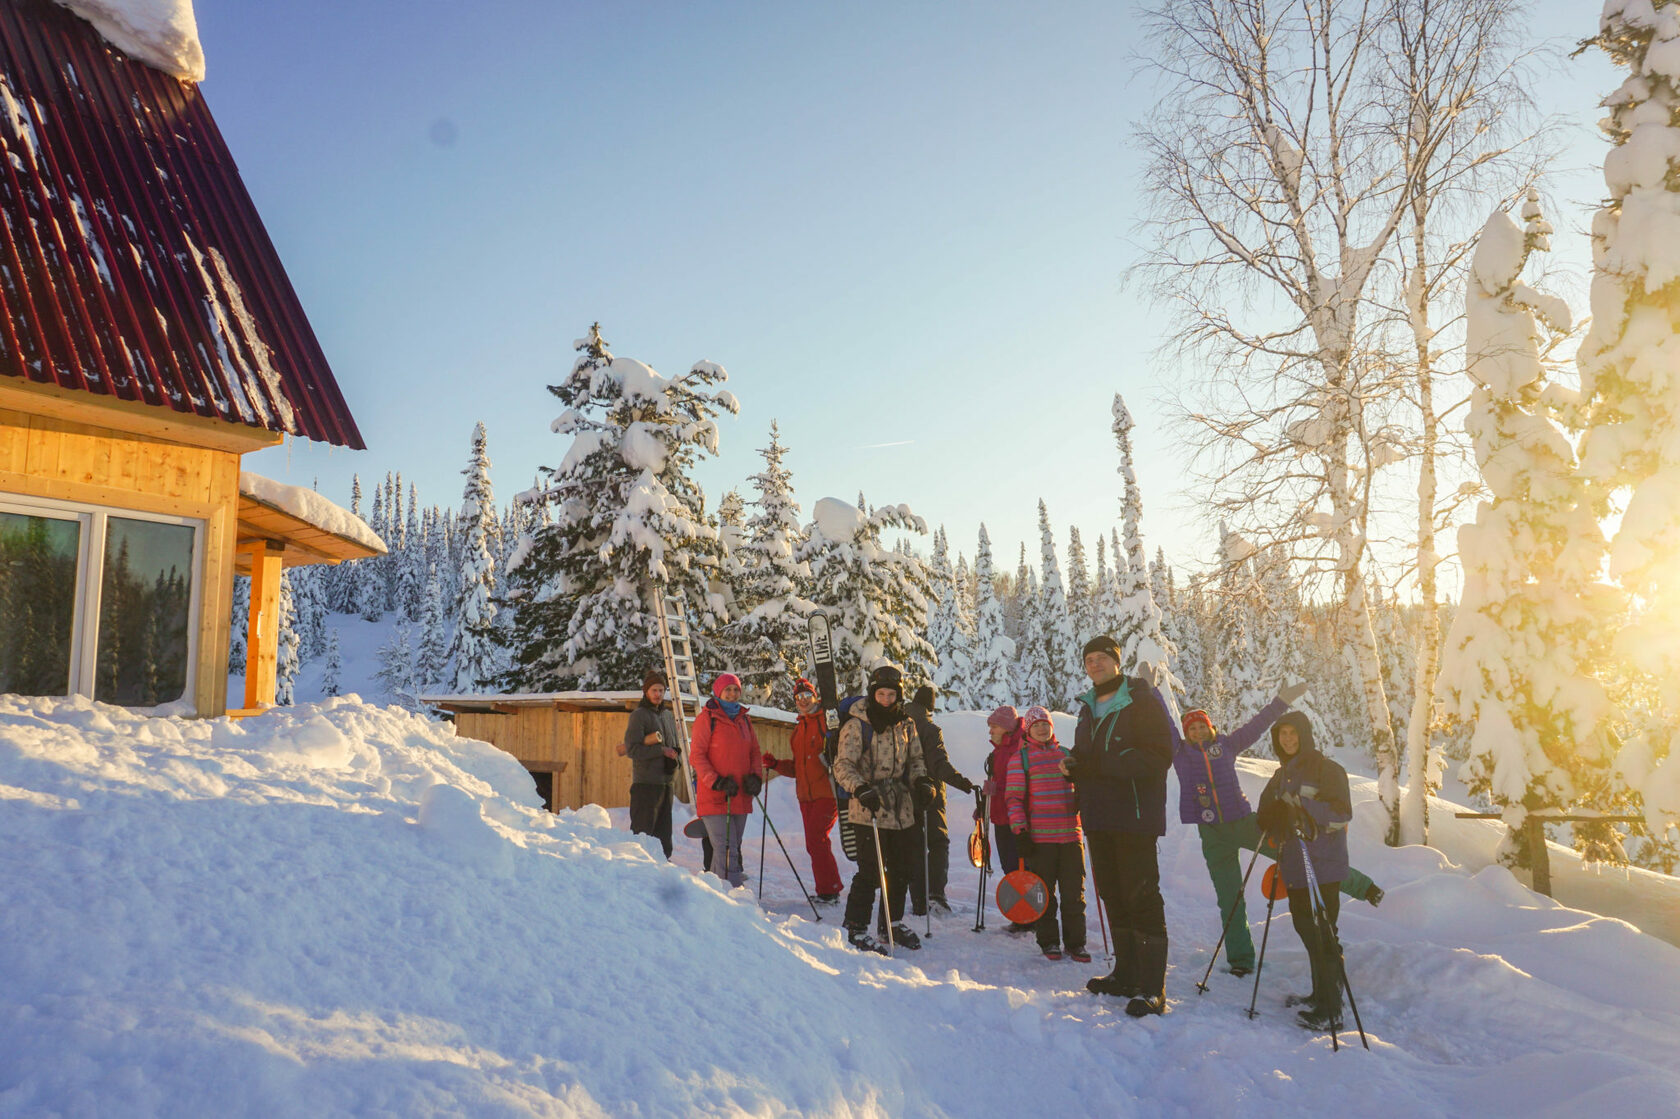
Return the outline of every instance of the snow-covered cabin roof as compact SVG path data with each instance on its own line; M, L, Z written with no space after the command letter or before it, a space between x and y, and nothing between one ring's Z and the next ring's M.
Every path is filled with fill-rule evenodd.
M419 702L451 712L508 713L518 708L545 707L568 711L611 710L631 710L642 700L640 691L568 691L549 693L522 693L502 694L488 693L418 696ZM773 708L748 705L749 714L754 719L768 722L792 724L798 721L798 714Z
M239 541L265 540L282 546L282 566L299 566L386 555L387 545L360 518L312 490L281 483L243 470L239 476L238 533Z
M356 448L365 446L331 370L198 87L118 52L88 22L52 0L0 0L0 255L0 374L31 382ZM185 0L99 0L108 13L184 5Z
M205 77L204 59L191 0L56 0L61 4L88 20L106 41L131 57L184 81L199 82Z

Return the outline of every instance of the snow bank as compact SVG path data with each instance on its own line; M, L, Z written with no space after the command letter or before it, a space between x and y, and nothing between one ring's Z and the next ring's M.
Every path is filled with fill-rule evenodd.
M960 906L909 959L865 958L843 947L833 911L815 924L773 840L748 824L747 872L767 847L763 903L693 873L697 845L680 839L675 866L622 829L623 810L543 814L521 767L488 745L452 737L445 725L346 698L238 722L153 719L79 699L0 699L0 938L0 1113L148 1116L478 1115L1153 1116L1576 1114L1615 1103L1620 1114L1673 1114L1680 1081L1670 1069L1680 1034L1680 953L1626 926L1534 897L1499 868L1470 874L1430 849L1373 847L1377 816L1363 806L1353 834L1355 860L1390 889L1382 909L1344 908L1349 966L1374 1051L1330 1054L1328 1040L1293 1027L1281 996L1305 983L1306 959L1281 913L1271 934L1257 1021L1245 1017L1251 986L1216 972L1206 997L1191 994L1219 925L1194 830L1175 825L1160 847L1173 947L1169 1016L1136 1023L1082 988L1099 967L1048 962L997 926L972 933L976 873L956 855L950 896ZM983 715L940 715L960 769L977 776L984 745ZM806 871L791 780L773 780L766 793L783 839ZM952 795L953 830L962 836L967 797Z
M186 81L199 82L205 78L205 63L191 0L56 0L61 4L90 22L108 42L134 59Z
M278 509L323 531L352 541L383 555L387 552L387 546L362 519L311 489L285 484L251 472L240 471L238 483L240 493Z

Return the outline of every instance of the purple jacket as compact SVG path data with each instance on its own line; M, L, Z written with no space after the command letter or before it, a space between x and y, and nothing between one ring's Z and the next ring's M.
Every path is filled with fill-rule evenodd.
M1275 699L1245 724L1229 735L1218 735L1204 748L1186 742L1179 727L1173 726L1173 763L1180 786L1181 821L1187 824L1219 824L1241 819L1254 813L1242 790L1235 771L1235 758L1253 745L1264 731L1289 708L1281 699Z

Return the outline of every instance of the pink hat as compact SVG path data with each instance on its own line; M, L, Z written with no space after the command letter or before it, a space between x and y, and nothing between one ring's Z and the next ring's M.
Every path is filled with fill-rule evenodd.
M1034 705L1028 709L1023 717L1024 724L1029 730L1036 724L1040 722L1051 722L1053 728L1053 723L1050 712L1044 707L1040 705Z
M722 673L715 679L711 689L714 696L721 699L723 691L728 686L741 687L741 682L739 677L731 673Z
M995 709L987 721L988 725L995 726L1008 730L1013 730L1018 724L1018 715L1014 706L1004 705Z

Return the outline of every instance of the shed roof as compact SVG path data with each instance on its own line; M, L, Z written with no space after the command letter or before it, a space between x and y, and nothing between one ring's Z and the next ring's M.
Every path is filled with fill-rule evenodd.
M451 712L508 713L519 708L546 707L566 711L629 711L641 701L640 691L604 691L594 692L572 691L573 692L496 694L490 693L418 696L419 702ZM760 721L791 724L797 722L797 714L773 708L748 705L750 717Z
M357 517L310 490L289 486L245 471L240 472L237 515L240 549L236 554L236 570L249 575L252 561L242 546L259 541L281 552L283 567L333 563L387 554L386 544Z
M121 55L86 21L49 0L0 0L0 375L356 448L365 446L330 368L199 88Z

